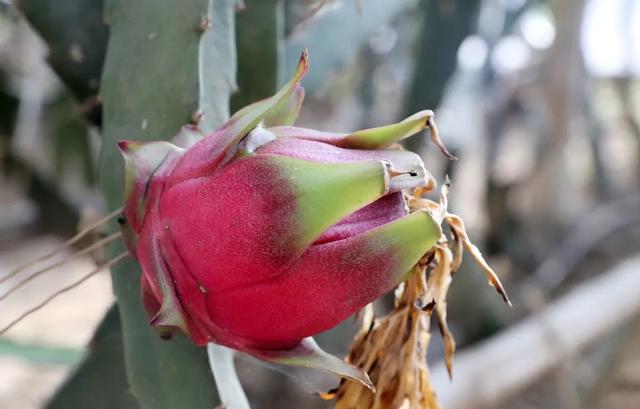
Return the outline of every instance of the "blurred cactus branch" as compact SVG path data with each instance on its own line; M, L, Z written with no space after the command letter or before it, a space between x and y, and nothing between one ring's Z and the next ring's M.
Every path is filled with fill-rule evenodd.
M412 0L368 0L361 11L357 2L349 0L344 2L339 9L328 5L339 4L338 2L320 2L325 5L317 15L308 23L288 34L285 46L285 56L287 60L286 67L295 67L301 49L307 48L313 52L313 68L305 78L305 90L311 95L315 92L323 89L330 80L333 75L355 60L357 54L372 34L383 25L396 17L416 3ZM306 14L308 2L287 1L286 7L287 24L297 21ZM296 17L296 12L302 12L302 16ZM422 106L412 112L416 112L426 107Z
M231 100L231 108L233 112L251 103L272 95L283 81L282 62L284 55L284 5L283 0L245 0L243 9L239 10L236 16L236 38L238 53L238 70L237 74L238 92L234 94ZM256 65L259 61L260 75L256 75Z
M589 96L585 87L581 87L578 91L579 92L580 106L582 114L587 126L587 137L589 142L594 170L594 177L593 184L594 190L598 198L602 200L612 199L613 195L613 188L612 179L605 164L601 143L602 143L604 132L600 117L598 118L594 102ZM586 68L583 64L580 74L586 83L587 77ZM637 169L640 173L640 168Z
M15 4L31 25L40 35L49 47L48 63L79 102L84 115L92 124L101 125L101 108L98 93L109 33L109 29L103 19L103 0L46 0L42 1L28 0L15 0Z
M14 176L24 180L27 191L27 195L36 203L46 203L46 206L40 206L37 221L35 224L41 226L45 229L59 234L64 237L73 235L80 220L79 209L70 202L69 200L52 181L45 178L26 160L10 151L7 151L2 159L2 166ZM21 228L20 235L25 232ZM3 230L3 234L8 233Z
M515 264L525 270L532 262L528 249L530 245L526 236L524 229L523 221L515 214L509 200L518 184L501 182L493 169L510 120L515 117L524 113L531 115L531 110L521 98L518 87L512 87L506 86L497 79L495 69L492 65L490 59L486 59L482 72L482 82L479 91L482 95L486 95L486 100L491 102L486 105L492 108L486 109L485 133L487 138L486 158L485 162L486 172L489 176L486 185L486 206L489 219L486 235L486 244L489 254L506 253ZM518 8L504 9L504 22L500 30L493 32L487 32L490 27L484 27L480 34L489 45L490 53L494 50L500 39L513 32L515 25L526 10L539 3L539 0L526 0Z
M532 286L546 294L551 294L572 278L580 264L586 262L588 255L615 235L622 240L629 235L629 231L640 224L640 192L636 192L624 197L607 203L595 209L585 216L583 222L577 225L560 245L554 248L552 252L536 270L532 273L527 285Z
M475 28L480 1L476 0L454 0L448 1L435 0L420 2L420 12L423 17L422 28L418 41L416 64L414 69L413 84L405 106L405 112L416 112L426 107L434 109L438 106L442 98L448 81L453 74L457 66L457 55L458 49L464 38L473 32ZM416 151L422 140L415 138L408 141L408 149Z
M580 78L581 58L579 43L581 22L586 0L568 2L557 0L550 3L551 8L557 20L564 22L558 26L558 30L554 43L550 49L545 63L541 68L541 80L542 92L548 123L547 145L538 159L539 166L526 183L525 197L528 201L528 223L533 231L545 226L553 226L558 214L552 214L558 204L553 203L558 186L563 182L556 177L565 151L564 149L571 134L571 123L572 107L578 95L576 88L581 85L576 80Z
M626 124L628 129L632 136L636 139L638 148L637 152L640 159L640 121L635 114L635 108L633 102L633 93L632 91L633 77L627 76L621 76L623 77L613 78L613 84L622 107L622 115L623 119ZM640 175L640 164L636 170L639 177Z

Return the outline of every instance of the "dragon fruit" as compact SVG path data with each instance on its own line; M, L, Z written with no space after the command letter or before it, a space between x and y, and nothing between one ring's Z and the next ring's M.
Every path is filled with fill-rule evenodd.
M178 329L198 345L215 342L269 361L324 369L369 384L367 375L355 367L322 351L311 337L334 326L407 279L412 267L435 245L442 235L440 225L427 210L409 212L403 191L429 185L433 182L418 155L390 146L428 126L433 113L422 111L396 124L349 133L328 133L292 126L305 94L300 82L308 69L308 59L305 51L291 80L274 96L241 109L222 126L186 149L167 142L138 143L124 140L118 144L126 163L125 189L126 199L121 222L129 250L141 265L142 301L154 327L166 334ZM201 132L194 126L187 126L177 138L184 140Z

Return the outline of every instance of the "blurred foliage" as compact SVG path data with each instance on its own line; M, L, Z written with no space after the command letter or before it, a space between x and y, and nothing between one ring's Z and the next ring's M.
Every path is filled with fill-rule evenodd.
M49 48L48 63L67 87L79 101L86 116L93 123L100 124L101 116L98 93L109 31L103 17L104 0L48 0L44 1L18 0L16 4L32 26L46 42Z
M57 178L64 178L70 175L79 176L86 185L91 186L96 183L96 167L94 159L95 154L92 150L90 144L89 131L85 123L79 116L75 105L66 93L61 96L48 105L44 120L47 124L47 129L50 134L50 138L47 142L52 145L55 172Z
M288 36L285 49L287 73L286 78L296 65L297 60L302 49L306 48L310 51L312 68L306 76L304 85L306 90L310 93L320 90L329 82L332 76L338 73L355 60L356 55L374 31L409 7L415 4L415 0L395 0L391 2L384 0L367 0L360 11L356 1L349 0L342 2L334 2L336 7L327 6L327 11L318 11L316 15L311 16L299 22Z

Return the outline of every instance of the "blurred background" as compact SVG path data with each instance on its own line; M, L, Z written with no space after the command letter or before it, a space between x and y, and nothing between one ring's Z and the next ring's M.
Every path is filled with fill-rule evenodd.
M435 334L429 353L433 382L444 407L451 409L485 408L640 409L640 81L640 2L633 0L324 0L284 1L284 79L293 68L302 48L309 48L312 69L303 83L308 94L298 124L322 130L345 131L392 123L421 109L433 109L444 141L459 161L448 161L421 135L409 139L405 146L422 154L429 170L441 183L447 174L451 180L450 209L464 218L469 234L506 285L514 306L509 310L486 283L483 273L468 259L454 278L448 302L450 326L459 346L452 383L445 376L439 334ZM103 214L104 206L96 183L100 116L96 98L106 34L81 39L88 47L49 48L41 39L46 27L35 32L18 11L5 0L0 2L0 279L14 267L52 249ZM0 337L0 408L42 408L83 357L94 330L113 301L109 277L105 271L65 294ZM256 408L325 408L331 405L311 394L311 386L244 358L239 358L239 374ZM0 301L0 325L4 326L24 311L93 268L100 253L75 258L63 268L45 274ZM357 326L348 322L319 337L319 343L335 354L345 354ZM83 66L96 80L83 88L72 85L59 53ZM20 281L18 277L0 283L0 293ZM80 2L84 6L99 10L102 2Z

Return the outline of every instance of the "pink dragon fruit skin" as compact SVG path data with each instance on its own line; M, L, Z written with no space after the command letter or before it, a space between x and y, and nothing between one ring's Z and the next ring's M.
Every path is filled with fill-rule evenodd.
M126 162L124 223L123 230L130 251L142 266L142 299L153 326L166 330L179 329L198 345L215 342L269 361L321 368L368 383L368 377L358 369L320 350L310 337L331 328L400 283L424 254L439 240L442 230L427 211L408 213L402 190L426 185L430 179L419 156L408 151L383 149L396 141L424 129L431 114L425 110L397 124L345 134L326 133L292 126L305 94L299 83L309 67L304 52L293 78L275 96L241 109L224 125L186 150L167 142L138 143L126 141L118 143ZM199 132L188 127L184 132Z

